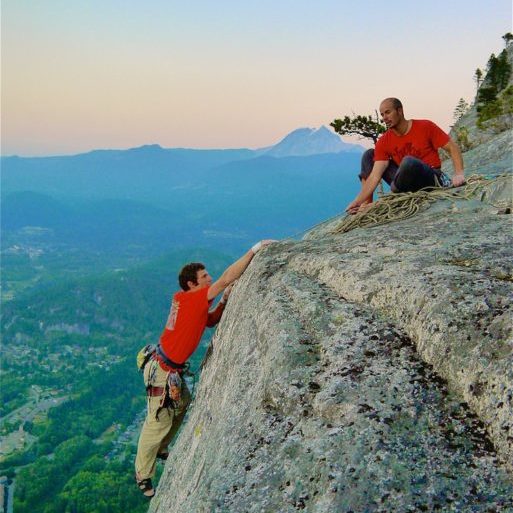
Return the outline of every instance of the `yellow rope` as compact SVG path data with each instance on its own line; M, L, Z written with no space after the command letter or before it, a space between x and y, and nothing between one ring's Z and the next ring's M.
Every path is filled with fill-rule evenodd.
M380 199L363 212L353 215L347 215L330 233L344 233L356 228L380 225L399 220L406 219L415 215L422 209L435 201L442 200L470 199L482 191L484 186L505 178L511 178L510 173L490 179L476 174L468 178L464 186L457 188L433 188L425 189L412 193L399 193L389 194Z

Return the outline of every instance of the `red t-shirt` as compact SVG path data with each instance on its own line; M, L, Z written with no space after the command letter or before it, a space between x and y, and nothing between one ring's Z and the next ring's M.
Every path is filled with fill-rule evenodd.
M411 156L419 159L434 168L441 168L441 162L437 149L448 144L450 137L434 123L428 120L412 120L412 125L410 131L406 134L402 136L397 135L391 129L386 131L377 142L375 147L374 158L375 161L393 160L399 166L404 156Z
M187 291L182 291L175 293L165 328L160 338L160 344L166 356L174 362L180 364L184 364L196 349L200 341L207 324L210 303L207 298L209 287L204 287L193 292Z

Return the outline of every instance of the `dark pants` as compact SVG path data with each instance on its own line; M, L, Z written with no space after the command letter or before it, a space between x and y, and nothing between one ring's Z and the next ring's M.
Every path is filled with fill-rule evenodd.
M437 187L441 185L439 179L441 173L439 169L435 169L431 167L415 157L408 156L403 158L399 167L394 161L390 160L388 165L382 177L391 188L391 192L414 192L427 187ZM374 149L369 149L362 155L361 166L360 179L368 179L374 164Z

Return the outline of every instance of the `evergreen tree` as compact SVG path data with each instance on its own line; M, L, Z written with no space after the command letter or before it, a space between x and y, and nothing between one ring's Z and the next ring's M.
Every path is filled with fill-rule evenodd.
M335 119L330 125L339 135L356 135L361 137L370 139L375 143L381 134L385 132L386 128L379 118L377 112L375 112L375 117L370 116L354 115L351 117L346 115L343 119Z
M506 50L503 50L499 56L496 66L497 68L496 72L497 86L499 92L506 88L508 84L511 73L511 66L509 62Z
M498 57L493 54L491 55L487 65L487 75L486 80L490 87L494 88L498 94L501 91L507 86L511 72L511 66L508 61L506 49L505 51L504 49Z
M504 102L501 98L501 92L507 88L512 69L508 59L507 51L503 50L499 56L491 55L487 64L487 73L484 86L480 87L477 96L477 110L478 114L477 125L480 129L489 126L485 122L492 120L508 112L508 101ZM505 100L509 99L503 95Z
M478 68L478 70L477 68L474 75L474 79L476 83L476 91L479 91L479 89L482 83L483 79L483 74L482 70Z
M453 116L454 121L457 122L462 116L468 112L470 106L468 102L463 98L460 98L460 99L454 111Z

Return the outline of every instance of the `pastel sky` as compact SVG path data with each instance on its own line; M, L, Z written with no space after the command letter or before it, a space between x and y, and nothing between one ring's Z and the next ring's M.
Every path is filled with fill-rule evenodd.
M396 96L403 100L406 117L429 118L448 130L458 98L474 99L475 87L473 76L476 67L484 68L490 54L504 48L501 36L512 29L512 0L431 0L417 3L410 0L259 0L248 2L241 0L146 0L2 0L1 15L2 30L1 155L44 155L73 154L100 148L125 148L155 143L165 147L211 148L260 147L274 144L294 128L327 126L334 118L353 113L372 113L383 97Z

